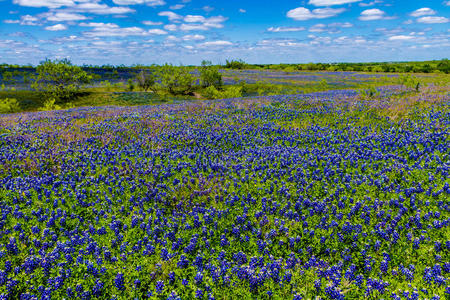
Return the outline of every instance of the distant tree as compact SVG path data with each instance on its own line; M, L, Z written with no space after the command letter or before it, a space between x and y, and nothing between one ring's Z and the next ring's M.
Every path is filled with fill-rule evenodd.
M49 98L55 99L58 101L67 101L74 97L78 93L81 86L82 85L90 82L92 78L87 72L83 71L81 67L70 64L72 63L67 59L57 60L51 60L47 59L39 64L36 69L37 74L36 79L31 86L36 90L44 92Z
M212 65L211 61L207 61L203 60L201 65L200 72L200 77L202 86L205 87L213 86L216 88L220 88L223 84L222 80L222 76L220 72L219 71L218 67Z
M158 79L160 80L160 84L162 88L167 90L171 94L175 95L180 94L184 94L184 95L192 93L195 79L193 75L189 71L189 69L183 66L176 67L176 66L165 64L159 68L158 73Z
M156 78L155 73L147 70L142 70L137 74L136 78L138 86L145 91L147 91L150 89L155 90Z
M240 60L226 60L225 68L234 69L244 69L246 67L246 63L244 61Z
M447 59L443 59L438 63L437 68L438 70L446 74L449 74L450 72L450 61Z

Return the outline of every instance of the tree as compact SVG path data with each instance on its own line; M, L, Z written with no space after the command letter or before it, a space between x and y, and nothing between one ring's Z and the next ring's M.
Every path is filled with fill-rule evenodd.
M70 64L72 63L67 59L57 60L51 60L47 59L39 64L36 69L37 75L36 79L32 85L32 87L36 90L44 92L48 98L53 98L60 101L67 101L74 97L79 91L81 85L88 83L92 80L92 76L87 73L88 72L83 71L81 67Z
M246 65L244 61L240 60L226 60L225 68L236 69L244 69Z
M146 70L142 70L136 77L138 85L141 88L145 91L151 89L154 91L156 90L155 86L156 82L155 72L148 71Z
M450 61L447 59L443 59L438 63L437 68L438 70L446 74L449 74L450 72Z
M164 88L171 94L175 95L180 94L184 94L184 95L192 93L193 89L194 81L194 77L187 68L182 66L176 67L172 65L166 64L159 68L158 72L158 76L161 82L160 85Z
M206 61L204 60L201 65L200 72L200 77L203 88L204 87L214 86L216 88L220 88L223 84L222 80L222 76L220 72L219 71L218 67L212 66L212 64L210 61Z

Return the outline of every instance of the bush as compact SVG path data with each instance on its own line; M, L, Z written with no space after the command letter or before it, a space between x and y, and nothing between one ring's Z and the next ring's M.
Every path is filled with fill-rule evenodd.
M229 60L231 61L226 60L226 63L225 68L234 69L244 69L246 66L245 62L241 60Z
M212 99L218 99L237 98L242 97L242 87L238 86L231 86L222 91L217 90L214 86L209 86L204 90L202 94L205 98Z
M202 61L202 65L200 69L200 77L203 88L204 87L214 86L216 88L220 88L223 84L222 80L222 76L220 72L219 71L218 67L212 66L212 63L209 61Z
M92 76L87 73L88 72L83 71L81 67L70 64L72 63L68 59L56 60L53 61L48 59L40 63L36 70L38 76L32 86L36 90L44 92L48 98L52 98L58 101L67 101L74 97L78 92L81 85L88 83L92 80Z
M194 81L195 80L193 75L189 73L189 70L185 67L182 66L178 67L172 65L166 64L159 68L158 73L158 79L160 79L160 85L162 89L166 89L170 94L175 95L181 94L184 95L192 93L193 89Z
M17 99L13 98L7 98L3 99L0 99L0 113L13 113L19 111L20 109Z
M59 110L62 108L58 105L54 103L57 101L53 98L51 98L44 102L44 107L39 108L39 111L48 111L55 110Z
M145 91L151 89L155 91L156 90L155 86L156 82L156 80L154 72L151 72L146 70L142 70L136 77L137 82L139 87Z

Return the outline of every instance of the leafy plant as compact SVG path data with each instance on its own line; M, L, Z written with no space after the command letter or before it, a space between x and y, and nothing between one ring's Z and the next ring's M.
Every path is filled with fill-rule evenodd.
M223 85L221 72L220 74L218 67L211 65L213 64L209 61L202 61L201 67L200 70L200 77L203 88L204 87L214 86L215 88L219 88Z
M172 65L166 64L159 68L158 73L158 79L160 80L160 84L161 88L166 90L173 95L184 94L184 95L192 93L193 89L194 81L194 76L189 72L188 68L182 66L176 67Z
M154 74L154 72L152 72L145 70L141 70L136 77L137 81L139 87L145 91L147 91L150 89L154 91L156 91L156 85L155 87L156 82L156 78Z
M4 99L0 99L0 113L12 113L16 112L20 110L19 104L16 98L5 98Z
M37 75L36 79L32 86L35 90L42 91L47 97L55 100L56 101L67 101L73 98L79 91L81 85L89 83L93 77L81 69L81 67L73 65L68 59L57 60L51 60L47 59L40 64L36 69Z
M43 111L60 110L61 108L61 106L60 106L54 103L56 103L56 99L52 98L51 98L44 102L44 107L39 108L39 111Z

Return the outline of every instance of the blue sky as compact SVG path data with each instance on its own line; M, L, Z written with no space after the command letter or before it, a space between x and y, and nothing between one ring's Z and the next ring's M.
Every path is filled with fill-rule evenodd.
M46 58L60 58L67 57L77 64L159 64L167 62L175 64L199 64L204 58L217 63L224 63L226 59L242 59L250 63L281 63L393 61L422 60L448 58L450 51L450 0L307 0L303 1L193 0L0 0L0 63L36 64Z

